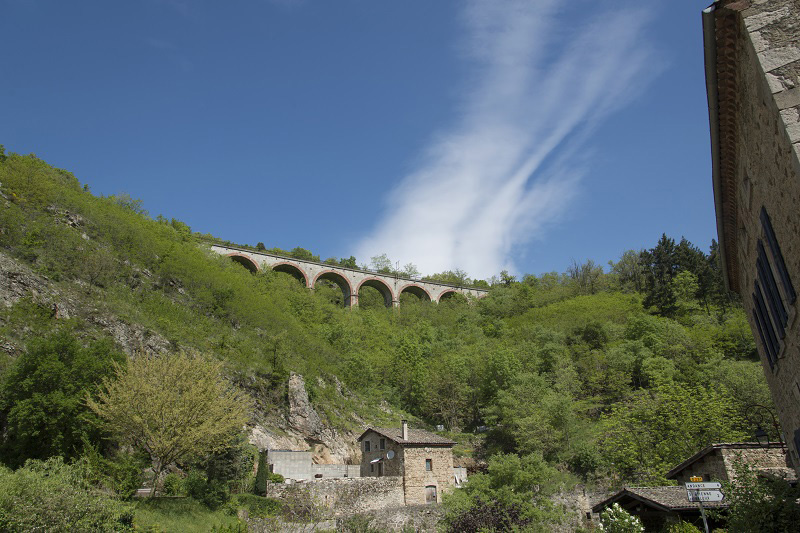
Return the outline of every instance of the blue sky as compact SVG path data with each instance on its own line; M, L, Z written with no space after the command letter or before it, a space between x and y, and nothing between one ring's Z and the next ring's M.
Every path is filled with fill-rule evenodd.
M383 251L402 265L412 261L424 274L460 267L475 277L488 277L505 268L519 274L564 271L572 259L607 263L625 250L653 246L662 233L687 238L706 250L715 235L700 12L707 4L688 1L668 2L512 0L435 1L275 0L220 2L169 0L144 0L139 2L6 0L0 6L0 48L4 51L0 77L0 143L12 152L35 153L52 164L70 170L96 194L127 193L142 200L150 214L179 218L196 230L243 243L308 248L323 257L356 255L361 264Z

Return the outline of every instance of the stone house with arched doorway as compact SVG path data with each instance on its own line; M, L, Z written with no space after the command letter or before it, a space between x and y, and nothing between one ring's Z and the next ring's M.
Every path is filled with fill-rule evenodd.
M456 483L454 472L452 450L455 442L425 430L409 428L407 422L403 420L401 428L367 428L358 439L362 454L360 473L362 477L402 477L405 504L420 504L441 502L442 492L454 487Z

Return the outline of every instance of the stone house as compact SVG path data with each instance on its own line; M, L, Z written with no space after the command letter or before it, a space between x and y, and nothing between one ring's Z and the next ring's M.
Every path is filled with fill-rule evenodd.
M667 473L666 478L676 480L680 485L691 481L691 477L700 477L705 481L732 481L735 477L734 464L738 462L746 463L756 468L759 473L780 477L786 479L796 479L793 469L788 463L785 446L780 443L771 443L765 445L749 442L733 443L714 444L705 448L672 469Z
M593 506L592 513L599 513L616 502L630 513L639 517L647 531L658 531L666 524L684 520L702 528L702 522L699 504L695 502L689 502L684 484L690 481L692 477L699 477L706 481L731 481L735 476L733 464L741 461L753 467L761 474L781 477L788 480L796 479L793 469L788 466L786 448L778 442L764 446L750 442L713 444L698 452L669 471L665 477L678 481L678 486L642 487L626 487ZM723 509L727 507L725 500L721 502L707 502L702 505L707 509ZM713 528L725 526L711 516L708 525Z
M800 467L800 327L795 284L800 281L800 118L800 2L796 0L719 0L703 11L703 23L707 92L710 122L713 188L723 277L728 288L740 294L754 335L767 380L794 467Z
M456 443L438 435L419 429L409 429L407 421L403 421L401 428L367 428L358 439L362 453L360 468L361 477L397 476L402 478L405 504L417 504L436 503L441 501L442 492L455 485L452 449Z

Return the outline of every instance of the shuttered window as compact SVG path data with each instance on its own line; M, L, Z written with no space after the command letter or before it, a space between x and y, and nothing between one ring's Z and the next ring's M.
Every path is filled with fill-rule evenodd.
M774 369L781 351L781 341L785 338L786 330L788 326L789 306L796 301L796 293L787 270L771 221L766 209L762 207L760 214L763 235L766 245L762 239L757 240L756 276L753 293L753 320L770 367Z

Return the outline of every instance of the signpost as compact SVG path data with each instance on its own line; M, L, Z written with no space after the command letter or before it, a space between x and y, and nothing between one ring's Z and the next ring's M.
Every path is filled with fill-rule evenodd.
M698 502L706 533L709 533L707 521L703 506L703 502L719 502L724 499L724 495L721 491L721 483L717 482L702 482L702 478L698 477L692 477L690 482L685 483L685 487L687 491L688 502Z

